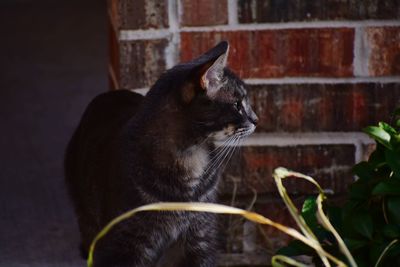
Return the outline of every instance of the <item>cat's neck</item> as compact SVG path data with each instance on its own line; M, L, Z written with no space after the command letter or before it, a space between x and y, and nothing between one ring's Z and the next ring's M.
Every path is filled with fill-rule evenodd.
M141 128L136 133L140 134L138 146L147 151L151 151L150 155L151 160L162 167L167 167L176 166L184 171L186 176L199 178L202 175L209 162L210 144L206 142L203 137L198 136L185 116L185 113L170 102L169 105L156 107L159 110L153 110L150 118L149 113L145 113L147 117L136 118L135 125L131 128ZM149 109L147 106L143 109Z

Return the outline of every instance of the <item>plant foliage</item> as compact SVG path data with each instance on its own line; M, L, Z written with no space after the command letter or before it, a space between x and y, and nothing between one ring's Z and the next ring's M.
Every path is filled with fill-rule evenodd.
M400 141L400 118L392 126L386 123L381 122L376 126L371 126L364 129L367 134L375 140L377 144L376 149L371 155L367 162L362 162L354 166L353 173L359 178L350 186L346 202L343 206L337 207L329 205L323 205L329 220L343 239L359 267L379 267L400 266ZM335 238L322 224L317 214L317 202L315 197L310 197L303 204L302 215L308 226L318 238L324 249L347 264L351 265L341 251ZM324 266L317 254L303 243L296 240L291 242L288 246L279 250L278 254L289 256L304 255L312 256L316 266ZM400 113L398 109L396 116Z

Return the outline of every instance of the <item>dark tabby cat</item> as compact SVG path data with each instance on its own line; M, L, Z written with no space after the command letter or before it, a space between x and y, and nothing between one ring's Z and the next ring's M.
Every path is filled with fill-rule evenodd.
M164 201L175 202L215 202L218 179L221 167L227 160L238 141L254 131L257 119L248 102L244 83L227 68L228 42L222 42L198 58L186 63L178 65L164 73L145 97L125 90L104 93L95 98L87 109L78 128L68 146L65 165L67 183L78 218L83 250L87 252L92 239L110 220L128 210L145 204ZM217 228L215 215L207 213L173 212L144 212L117 226L98 243L94 256L94 266L174 266L201 267L215 266ZM221 140L219 147L215 148L213 143Z

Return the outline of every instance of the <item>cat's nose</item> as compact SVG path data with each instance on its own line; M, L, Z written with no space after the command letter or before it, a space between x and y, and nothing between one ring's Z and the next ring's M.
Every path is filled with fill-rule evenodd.
M258 123L258 121L259 120L257 116L254 112L251 112L251 115L249 117L250 122L252 122L256 127Z

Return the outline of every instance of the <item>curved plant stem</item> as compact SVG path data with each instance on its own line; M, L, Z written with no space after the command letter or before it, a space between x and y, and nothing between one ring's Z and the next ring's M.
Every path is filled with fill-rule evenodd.
M328 218L323 211L322 204L323 198L322 200L322 195L317 196L317 203L318 211L317 213L319 220L324 228L332 233L336 239L338 243L340 250L346 257L352 267L357 267L357 264L354 259L352 255L345 244L343 240L334 227L333 227Z
M375 265L374 266L374 267L378 267L382 260L384 256L387 252L393 245L399 241L400 240L396 239L392 241L388 244L380 255Z
M324 265L325 266L329 267L331 266L325 254L321 253L322 247L318 240L312 231L306 223L296 207L288 195L286 190L282 182L283 179L289 177L294 176L305 179L313 183L313 179L306 176L304 178L302 174L293 173L284 168L279 168L274 170L273 176L278 189L280 195L288 209L292 217L303 233L307 238L315 241L318 245L320 249L316 251ZM319 190L319 185L316 184Z
M142 206L124 213L114 219L103 228L96 236L92 242L89 249L89 255L87 261L87 267L93 267L93 257L97 242L102 238L114 227L121 222L132 217L139 212L148 211L182 211L205 212L224 214L231 214L240 215L251 221L272 226L301 241L325 256L335 261L334 257L322 249L321 246L312 239L308 239L296 230L292 228L276 223L269 219L259 214L252 212L240 209L219 204L205 203L182 203L179 202L175 203L155 203Z
M308 267L308 266L289 257L282 255L276 255L272 257L271 261L272 267L285 267L285 265L283 265L280 263L278 262L283 262L292 266L301 267Z
M322 225L328 230L331 231L337 240L341 250L347 257L352 267L357 267L356 263L339 235L330 223L322 208L322 202L325 197L323 190L313 178L299 173L289 171L283 168L279 168L274 171L273 176L277 185L280 194L294 219L303 233L303 234L294 229L275 222L257 213L219 204L207 203L184 203L180 202L172 203L155 203L142 206L126 212L117 217L107 224L96 236L90 245L87 266L93 267L93 256L97 242L102 238L114 227L121 222L130 218L139 212L148 211L180 211L203 212L207 212L223 214L239 215L251 221L261 224L269 225L299 240L314 249L317 253L326 267L331 267L329 259L338 266L344 267L347 265L323 249L320 243L312 231L308 226L288 195L282 181L286 177L295 177L304 179L312 183L317 187L319 194L317 199L318 209L318 215ZM301 263L282 255L276 255L271 259L276 266L284 266L277 261L279 261L301 267L306 266ZM375 266L377 267L384 255L391 246L399 240L393 240L385 249L379 258Z

